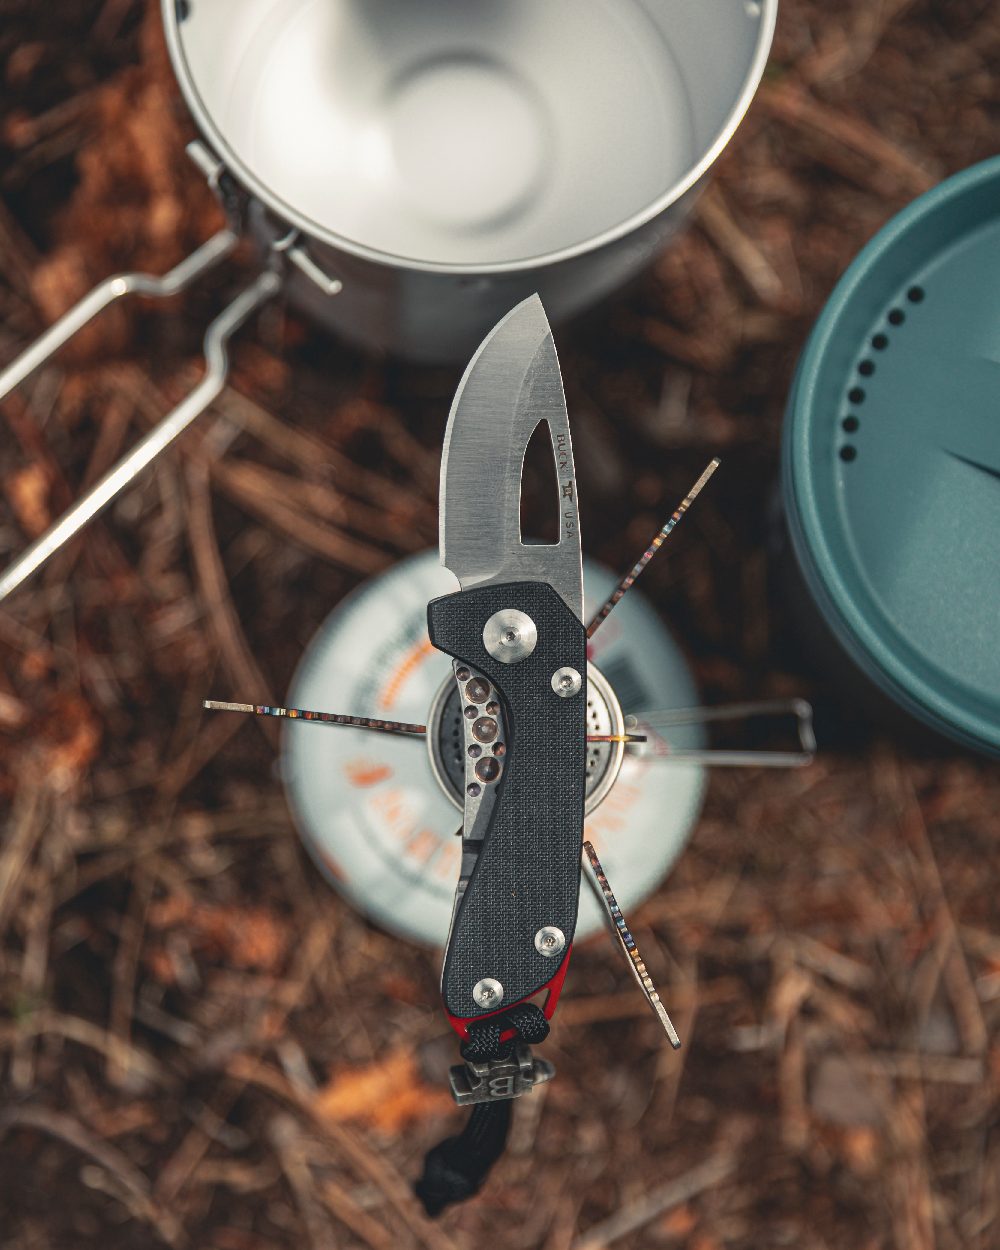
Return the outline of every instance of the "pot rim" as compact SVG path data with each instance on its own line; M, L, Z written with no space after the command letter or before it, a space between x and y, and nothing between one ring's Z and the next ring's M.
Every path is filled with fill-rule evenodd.
M769 55L776 23L778 0L756 0L760 9L758 36L750 66L740 92L715 140L685 175L649 204L617 225L576 244L534 256L486 264L424 261L375 249L321 226L272 191L233 150L203 104L187 64L180 34L177 0L161 0L161 11L170 58L187 107L215 154L246 189L280 218L311 239L374 264L428 273L475 277L524 273L587 255L633 234L673 206L704 177L731 139L747 111L759 85Z
M800 357L787 401L781 460L782 487L788 526L796 557L811 592L841 645L865 674L906 709L952 739L993 755L1000 755L1000 725L936 684L892 646L884 631L861 611L829 538L814 480L814 435L821 370L856 299L862 298L870 273L888 251L927 218L986 184L1000 184L1000 156L991 157L960 171L918 197L891 218L866 244L842 275L818 317Z

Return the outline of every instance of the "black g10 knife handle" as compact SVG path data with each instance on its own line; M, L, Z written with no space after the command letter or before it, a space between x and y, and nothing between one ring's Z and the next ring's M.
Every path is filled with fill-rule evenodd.
M539 582L520 582L475 588L431 601L428 607L429 635L435 647L482 672L500 693L506 719L508 742L495 802L478 860L454 919L441 982L445 1006L450 1015L466 1021L503 1010L533 995L554 979L569 952L577 920L585 794L586 740L586 640L584 626L550 585ZM527 613L537 628L537 642L531 654L514 663L501 663L486 650L482 634L487 620L503 608ZM546 957L535 947L535 935L547 925L561 929L566 944L557 957ZM501 982L503 1000L485 1008L476 1003L472 989L486 977ZM567 666L584 679L577 693L562 698L552 687L553 674Z

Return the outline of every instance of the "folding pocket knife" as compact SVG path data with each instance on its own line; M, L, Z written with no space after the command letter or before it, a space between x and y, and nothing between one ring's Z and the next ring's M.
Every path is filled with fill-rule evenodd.
M453 1069L451 1087L459 1103L513 1097L552 1075L551 1066L525 1054L525 1044L548 1031L523 1006L544 993L543 1016L551 1018L565 977L577 920L585 797L587 640L583 620L582 560L573 454L562 381L551 330L537 295L517 306L496 326L470 362L456 394L446 432L441 470L440 559L457 577L462 590L428 604L430 642L451 657L463 708L465 783L461 872L442 973L442 996L450 1022L465 1042L466 1067ZM556 544L525 543L520 532L521 477L526 448L540 422L547 423L557 477L560 531Z

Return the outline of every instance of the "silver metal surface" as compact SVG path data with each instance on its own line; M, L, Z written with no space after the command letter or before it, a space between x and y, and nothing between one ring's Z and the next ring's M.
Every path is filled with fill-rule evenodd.
M477 670L456 660L453 665L458 701L463 769L459 802L463 809L462 858L454 902L455 914L475 868L496 800L496 783L502 776L506 744L507 732L500 704L488 680ZM485 686L487 693L482 706L470 703L466 695L466 688L471 681ZM491 770L489 776L482 776L484 766Z
M511 0L472 4L445 0L246 0L160 0L167 46L180 89L204 138L187 149L213 189L225 188L263 252L292 234L286 289L289 300L351 341L427 361L464 360L499 317L535 290L541 293L552 316L560 320L596 302L647 265L687 215L710 168L732 136L757 88L773 35L778 0L693 4L688 0ZM78 327L62 321L0 379L0 395L21 380ZM84 319L126 292L115 277L93 292Z
M105 279L62 316L0 373L0 401L12 391L101 311L125 295L137 295L164 298L181 292L232 252L239 241L239 236L225 227L166 274L161 276L138 272L120 274Z
M221 181L226 172L225 164L199 140L192 140L185 146L185 153L194 165L200 170L213 193L218 195Z
M503 1000L504 990L502 984L494 978L486 977L477 982L472 991L472 996L477 1005L484 1008L498 1007Z
M513 664L529 656L537 646L537 629L531 617L517 609L501 609L488 619L483 630L483 644L488 653L500 662L507 664Z
M537 952L548 959L558 955L564 950L566 943L565 935L561 929L556 926L548 925L539 929L534 936L534 946Z
M747 108L765 63L776 15L776 1L697 4L684 0L500 0L489 4L433 0L200 0L179 10L174 0L162 0L169 50L189 106L204 133L236 178L276 214L319 241L380 262L472 268L549 262L628 233L679 198L716 158Z
M281 280L273 271L262 274L220 313L208 327L204 340L206 371L198 385L107 473L77 501L57 523L31 545L0 576L0 602L100 512L203 412L222 390L228 373L227 343L231 336L255 310L277 293Z
M641 990L664 1030L673 1048L680 1049L681 1041L648 971L609 882L603 866L591 841L585 840L583 844L582 859L589 871L586 875L604 909L612 931Z
M587 784L585 806L585 815L589 817L595 812L612 789L620 774L625 756L625 746L621 738L625 731L624 716L618 699L611 685L594 663L587 663L587 734L603 735L618 738L618 742L588 743L586 770Z
M625 719L618 700L608 681L593 663L587 669L587 733L617 740L589 742L587 751L585 815L593 814L611 790L621 770L625 756ZM463 792L468 783L463 701L453 671L437 688L428 713L427 742L431 771L444 795L459 811L464 807Z
M332 302L308 276L289 275L289 298L348 338L420 359L464 359L500 315L535 290L558 319L586 307L645 267L690 210L697 189L738 125L760 80L773 32L777 1L691 3L683 0L502 0L487 4L440 0L203 0L184 6L161 0L168 47L185 99L203 135L234 181L249 195L251 227L263 244L293 228L301 233L304 258L345 284L344 296Z
M647 711L626 717L626 727L643 728L649 732L649 742L639 749L644 755L657 756L674 761L726 767L805 767L813 761L816 751L816 741L812 723L813 709L807 701L796 698L693 708ZM798 751L702 749L674 748L669 743L669 731L675 727L761 718L775 718L788 715L794 719L799 745Z
M587 627L587 639L591 639L610 613L630 589L680 521L721 463L719 457L713 457L671 516L653 538L640 558L621 579L615 589L589 623Z
M577 694L582 687L583 680L579 672L570 666L564 666L554 672L551 679L552 690L561 698L568 698Z
M422 724L314 710L267 705L204 699L201 704L204 710L234 712L281 719L300 720L307 724L362 729L368 731L408 736L426 736L426 726Z
M307 247L298 230L292 229L282 238L274 240L270 246L272 252L286 254L289 260L324 296L329 298L339 295L343 289L343 283L339 278L326 272L308 252Z
M550 583L579 619L583 608L582 561L572 445L561 377L551 332L541 301L534 295L509 312L480 345L459 385L446 429L441 468L440 509L440 549L442 563L455 573L463 588L528 580ZM554 544L523 544L520 532L520 495L523 458L535 428L542 420L548 423L559 493L560 541Z

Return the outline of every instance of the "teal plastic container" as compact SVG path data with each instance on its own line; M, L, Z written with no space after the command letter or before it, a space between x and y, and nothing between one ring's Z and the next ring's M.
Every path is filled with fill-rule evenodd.
M783 439L782 490L791 539L805 581L837 641L872 682L927 725L968 746L1000 756L1000 158L992 158L951 178L910 205L877 234L848 269L823 310L803 352L788 402Z

